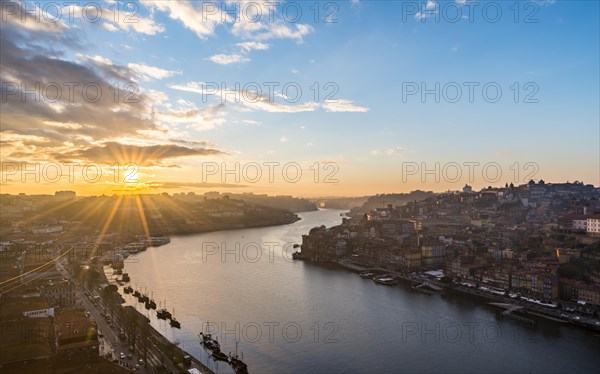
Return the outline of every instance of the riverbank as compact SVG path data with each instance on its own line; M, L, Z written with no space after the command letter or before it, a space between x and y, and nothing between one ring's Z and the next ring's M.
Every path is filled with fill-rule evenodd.
M515 298L509 296L496 294L479 289L454 283L445 283L429 277L425 277L421 275L408 275L382 268L370 267L365 267L343 260L333 261L337 266L350 272L357 273L368 271L379 273L393 274L398 280L412 284L416 282L428 282L444 290L470 296L476 298L482 299L488 302L496 302L507 303L518 305L521 310L528 314L554 322L559 323L568 323L574 326L580 327L593 332L600 332L600 319L566 314L562 309L550 308L537 304L528 302Z
M134 351L143 356L146 365L152 364L156 373L180 372L184 372L190 369L194 368L204 374L214 374L216 373L180 347L170 341L151 325L147 317L131 306L123 306L125 301L120 293L117 293L119 297L116 304L111 298L104 300L105 305L109 305L113 319L115 333L122 333L129 346L129 351ZM101 267L101 280L107 284L117 285L116 281L107 277L105 268Z

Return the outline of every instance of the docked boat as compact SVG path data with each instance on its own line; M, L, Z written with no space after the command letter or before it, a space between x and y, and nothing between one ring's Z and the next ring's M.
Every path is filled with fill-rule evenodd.
M124 293L127 294L131 294L133 292L133 288L130 286L128 286L124 288Z
M164 320L172 318L171 317L171 313L166 309L161 309L157 311L157 317Z
M214 350L211 355L212 358L216 361L222 361L229 362L229 357L225 354L219 350Z
M133 295L134 297L139 298L141 295L139 291L137 290L136 289L133 293Z
M212 350L220 350L220 345L218 341L216 339L212 338L212 334L205 334L202 332L200 332L199 335L200 336L202 340L201 342L205 348Z
M172 315L171 314L166 307L166 299L165 299L161 309L157 310L157 317L160 319L166 320L167 319L171 319ZM155 307L152 309L156 309L156 305Z
M128 274L129 273L124 273L123 272L121 281L124 282L130 282L130 278Z
M170 325L175 328L181 328L181 325L179 321L178 322L174 316L174 309L172 315L170 318Z
M372 272L368 271L364 271L364 272L359 273L360 277L367 279L371 279L376 275Z
M246 374L248 373L247 366L237 355L230 355L229 358L229 362L237 374Z
M379 284L386 285L395 285L399 283L399 282L394 275L388 274L387 274L379 276L373 277L373 281Z
M156 304L153 299L148 300L150 301L145 302L145 308L148 309L156 309Z
M297 259L301 259L301 252L297 251L292 254L292 259L297 260Z

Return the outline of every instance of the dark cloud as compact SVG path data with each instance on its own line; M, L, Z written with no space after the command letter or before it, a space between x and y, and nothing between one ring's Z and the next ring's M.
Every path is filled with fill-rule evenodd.
M225 154L209 143L198 141L171 141L176 144L140 145L122 144L122 138L143 140L147 144L154 137L168 134L162 125L180 117L201 124L223 111L225 106L217 106L204 109L188 108L183 111L168 109L162 113L154 108L156 100L150 92L146 93L136 84L141 78L139 71L149 67L138 65L134 68L120 65L102 57L78 53L93 45L86 42L81 28L61 22L47 22L24 9L20 2L1 0L6 21L0 23L0 69L1 91L0 132L3 158L30 160L48 158L59 161L80 160L108 164L133 162L141 166L178 167L165 161L182 157Z
M112 165L118 163L122 165L129 163L133 163L139 166L170 166L163 164L165 160L184 157L197 156L226 155L225 153L219 150L207 148L194 148L171 144L144 146L116 143L118 142L108 142L101 145L93 146L64 153L52 155L58 160L65 162L70 162L85 161Z

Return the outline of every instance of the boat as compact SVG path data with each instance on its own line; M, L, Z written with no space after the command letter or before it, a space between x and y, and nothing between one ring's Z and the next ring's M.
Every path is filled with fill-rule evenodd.
M247 366L244 362L239 359L237 355L233 355L229 357L229 362L237 374L247 374L248 372Z
M297 251L298 252L294 252L292 255L292 259L301 259L301 252Z
M163 309L161 309L157 311L157 317L164 320L172 318L171 317L171 313L167 311L169 310Z
M411 286L411 289L415 290L415 291L423 293L428 295L432 295L435 293L427 288L421 287L423 285L418 285L416 286Z
M359 273L360 277L367 279L372 279L375 275L375 273L368 271L364 271L364 272Z
M133 292L133 288L130 286L128 286L124 288L124 292L125 294L129 294Z
M171 314L166 307L166 298L164 301L164 307L161 309L157 311L157 317L160 319L165 319L163 320L169 319L171 318Z
M150 299L146 304L150 305L148 306L150 307L146 309L156 309L157 306L154 300L152 299Z
M200 332L199 335L202 339L201 344L206 348L212 350L220 350L220 346L219 342L215 339L213 339L211 334L205 334L202 332Z
M294 250L295 248L299 248L300 246L300 244L297 244L297 243L293 245Z
M137 290L136 289L133 293L133 295L134 297L139 298L141 295L139 291Z
M379 276L373 277L373 281L379 284L386 285L395 285L399 283L399 282L394 275L388 274L387 274Z
M123 274L122 269L117 269L116 271L116 275L122 275Z
M130 282L130 278L128 274L129 273L124 273L123 272L121 281L124 282Z
M172 315L170 318L170 325L175 328L181 328L181 325L179 321L178 322L174 316L174 309Z
M211 355L212 358L216 361L222 361L229 362L229 357L225 354L219 350L214 350Z

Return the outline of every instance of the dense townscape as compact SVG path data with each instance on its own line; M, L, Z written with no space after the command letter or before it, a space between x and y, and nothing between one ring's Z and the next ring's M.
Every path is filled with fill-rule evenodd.
M371 198L370 202L378 201L381 207L372 209L365 213L363 209L354 209L341 225L332 228L316 227L303 237L300 258L315 262L335 262L356 270L379 269L383 272L395 272L400 276L418 272L443 270L435 273L440 281L467 292L483 294L492 298L506 295L506 300L519 299L538 305L569 312L576 311L596 318L600 309L600 189L579 182L547 184L542 180L518 186L509 185L499 188L489 187L477 192L467 185L462 191L437 194L399 206L385 203L394 199L395 195L379 195ZM580 321L580 317L567 313L557 313L558 318ZM600 327L599 323L591 327Z
M126 258L150 247L169 243L171 234L291 223L300 218L290 211L313 210L318 206L352 206L338 227L315 227L303 235L300 250L292 257L312 263L333 263L356 272L381 284L393 285L406 281L419 292L458 292L479 298L506 309L504 315L528 323L539 317L600 331L600 189L579 182L554 184L533 181L519 186L489 187L477 192L467 185L461 191L441 193L416 191L409 194L386 194L357 199L316 199L311 201L283 196L273 197L249 194L231 195L218 193L107 197L77 197L74 192L60 191L53 196L2 195L3 220L0 247L1 330L2 366L14 372L29 372L51 368L55 372L125 372L133 370L149 372L212 371L172 343L150 326L146 317L125 304L118 287L138 298L149 309L158 309L148 290L134 290L123 265ZM181 325L163 304L157 311L158 318L169 319L175 329ZM236 357L217 352L220 358L246 370L245 365ZM271 206L285 206L289 209L276 209Z
M130 282L123 270L125 258L153 246L164 245L170 241L169 234L185 234L218 230L286 224L299 220L298 216L290 211L316 210L315 205L306 200L283 196L256 195L251 193L235 194L221 194L213 191L200 196L190 193L150 195L79 197L72 191L59 191L52 195L1 195L0 206L2 210L0 241L0 281L1 367L14 372L80 372L117 373L131 370L153 372L177 372L183 369L211 372L150 327L147 320L130 306L125 306L116 286ZM118 275L118 282L107 278L106 269Z

